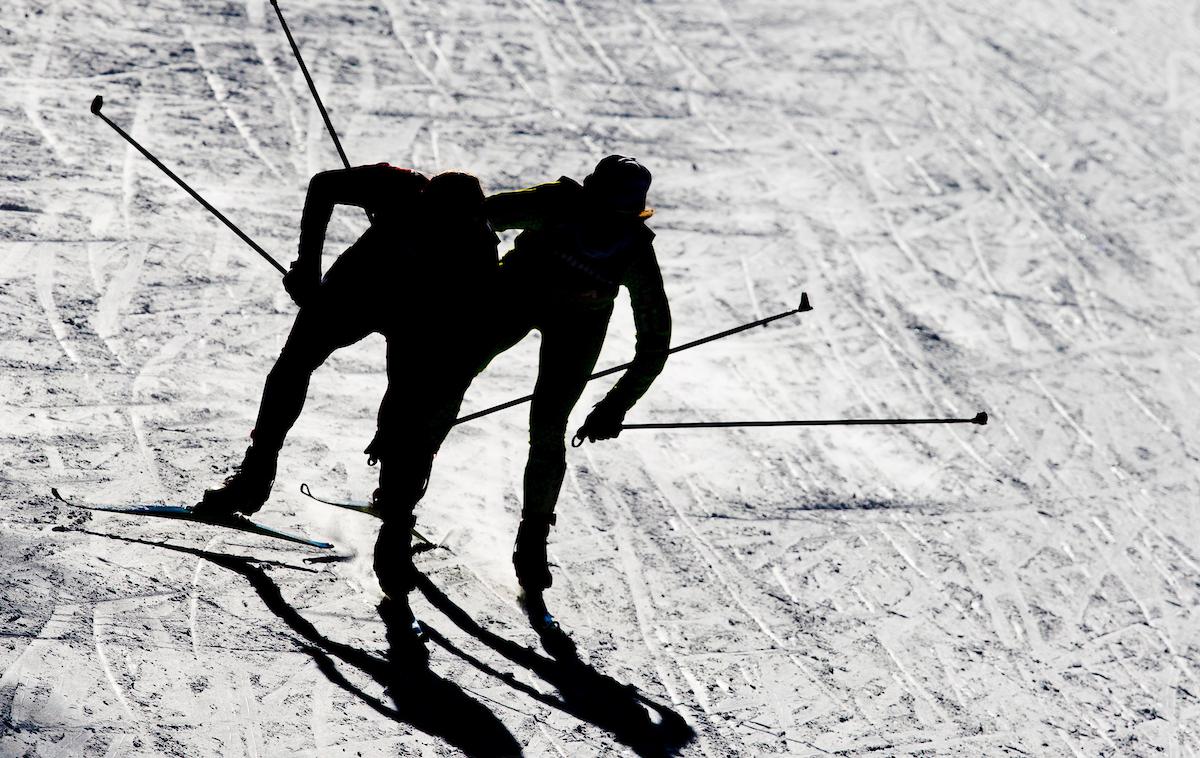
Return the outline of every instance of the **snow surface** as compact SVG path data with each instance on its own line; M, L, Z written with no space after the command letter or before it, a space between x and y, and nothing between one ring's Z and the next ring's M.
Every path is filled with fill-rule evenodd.
M1197 755L1200 751L1200 585L1197 237L1200 12L1194 3L704 0L288 1L283 5L352 160L478 172L489 192L585 172L605 153L637 154L654 172L655 230L680 342L795 306L805 289L817 310L677 356L629 420L992 414L991 426L627 433L616 441L573 450L551 547L558 580L549 597L591 667L565 686L520 615L509 557L524 457L525 413L510 410L456 429L445 445L419 527L455 550L423 553L419 568L486 631L455 623L418 593L414 605L445 643L430 645L439 687L419 696L462 726L443 735L393 703L367 664L385 649L370 561L374 522L304 500L299 482L326 496L363 498L375 484L362 455L384 386L380 337L339 353L317 375L262 521L336 541L341 561L311 562L313 551L220 529L78 512L51 501L49 487L89 501L191 503L241 455L262 384L295 312L273 271L87 111L91 97L285 263L291 259L306 178L339 163L267 2L8 0L0 17L0 111L4 164L0 195L0 751L3 756L360 756L453 754L480 733L517 742L530 755L630 754L621 724L578 705L580 692L622 682L695 729L684 755ZM494 363L466 399L470 410L528 392L535 372L536 336ZM632 321L622 301L600 365L632 355ZM343 211L332 228L327 261L364 228L361 213ZM578 419L609 385L598 381L580 403ZM412 355L413 372L437 356Z

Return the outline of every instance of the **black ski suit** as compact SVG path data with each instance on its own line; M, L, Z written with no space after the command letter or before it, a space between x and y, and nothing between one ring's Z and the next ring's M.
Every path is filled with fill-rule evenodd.
M625 285L630 292L637 335L634 363L599 404L620 417L643 395L665 364L670 343L671 317L652 243L654 235L639 217L602 212L590 203L586 189L565 176L558 181L489 197L484 206L493 229L522 229L513 249L501 262L494 286L484 298L477 326L460 332L465 338L429 373L429 395L416 395L409 404L387 403L380 413L380 434L375 447L381 461L381 495L393 515L387 516L376 547L375 567L382 586L389 594L410 589L415 575L410 563L409 538L413 507L425 491L433 457L457 417L465 389L490 361L536 328L541 334L539 369L530 410L530 451L524 477L523 518L551 522L566 468L565 447L568 417L582 393L602 347L618 286Z
M372 333L380 333L388 340L388 392L382 407L389 406L391 397L423 391L419 383L409 386L409 372L401 373L400 354L427 354L435 334L412 325L443 305L452 290L472 301L471 283L456 287L455 282L469 277L474 282L494 273L498 238L484 225L434 237L418 210L420 194L429 181L418 172L379 164L317 174L310 183L302 219L299 255L293 272L317 281L326 228L336 203L364 207L374 219L371 227L334 262L300 310L279 357L266 380L253 436L254 448L276 456L302 409L312 373L337 349L355 343ZM459 322L442 322L441 329L454 328Z

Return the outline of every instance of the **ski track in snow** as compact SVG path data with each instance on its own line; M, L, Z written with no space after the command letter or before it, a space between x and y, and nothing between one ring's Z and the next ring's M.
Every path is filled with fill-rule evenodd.
M681 342L793 306L807 289L817 310L676 356L629 420L991 414L989 427L629 432L616 441L572 451L550 552L558 567L549 599L591 666L673 711L696 732L683 755L1200 755L1200 547L1197 396L1200 184L1194 123L1200 115L1200 15L1191 3L1013 3L598 0L352 4L282 4L351 160L477 171L489 192L586 172L605 153L637 154L653 170L656 243ZM381 683L335 654L327 665L272 611L265 585L327 638L377 656L385 647L369 565L375 523L301 499L300 480L327 495L363 498L375 484L361 457L385 383L383 341L376 336L337 354L314 378L306 410L288 443L264 521L334 540L344 561L307 564L292 546L198 526L134 521L62 507L48 489L106 502L192 502L241 456L263 381L295 313L273 271L86 110L91 98L285 264L292 256L307 175L340 165L268 2L213 5L12 2L0 24L0 125L8 172L0 193L0 561L0 756L443 755L455 749L390 713ZM518 515L526 413L513 409L453 431L438 461L419 527L453 546L418 557L428 577L485 629L536 648L519 610L509 554ZM431 645L431 669L491 713L530 756L633 754L612 731L533 696L556 687L480 642L417 596L415 609L464 656ZM529 392L535 372L536 338L498 359L467 396L466 411ZM600 366L628 360L634 331L623 297ZM363 229L362 213L340 208L330 226L327 262ZM249 557L258 580L172 546ZM609 385L598 381L580 401L576 424Z

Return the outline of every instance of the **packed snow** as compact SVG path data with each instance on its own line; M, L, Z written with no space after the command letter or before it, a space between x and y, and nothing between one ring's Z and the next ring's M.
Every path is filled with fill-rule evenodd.
M305 499L301 481L322 497L365 499L376 483L363 455L385 385L382 337L337 353L315 376L305 412L283 451L275 493L257 519L337 544L327 553L216 527L88 513L54 501L51 486L82 502L192 504L242 456L262 385L296 311L273 270L87 109L103 93L105 111L283 263L292 260L307 178L341 164L267 0L220 2L9 0L0 16L0 367L0 756L363 756L487 754L518 749L531 756L657 755L1194 756L1200 753L1200 455L1199 211L1200 11L1194 3L712 0L285 1L281 4L352 162L475 172L489 193L585 173L607 153L635 155L654 172L652 222L680 343L795 307L807 291L816 310L676 355L628 421L991 416L990 425L625 432L618 440L573 448L550 547L556 581L547 599L578 647L582 666L565 667L542 649L520 610L510 557L526 451L527 411L513 408L458 427L447 440L418 513L420 531L447 548L421 552L414 608L430 628L430 679L408 694L378 673L386 648L370 558L377 522ZM536 334L497 360L471 387L465 411L529 393L538 363ZM599 366L629 360L635 331L623 295ZM339 209L326 246L326 265L366 227L362 213ZM572 429L612 381L595 381L577 408ZM409 371L423 372L439 356L412 353Z

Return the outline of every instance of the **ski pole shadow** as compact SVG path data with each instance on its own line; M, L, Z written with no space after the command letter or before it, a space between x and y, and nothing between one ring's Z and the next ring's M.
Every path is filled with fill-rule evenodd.
M326 637L294 607L285 600L279 587L257 563L271 563L251 557L218 553L190 547L77 529L85 534L161 548L201 558L240 575L248 581L268 609L302 639L295 640L300 650L310 656L321 672L334 684L386 717L443 740L469 756L514 756L522 754L521 745L493 713L454 684L431 671L423 660L416 661L406 654L384 658ZM347 679L338 669L335 658L358 669L383 686L395 707L390 707L385 700L365 692ZM431 628L426 627L431 637L439 634ZM312 571L284 564L288 568Z
M425 576L419 575L416 584L430 603L460 628L512 662L529 670L557 689L559 697L542 693L460 649L431 627L428 631L431 640L484 673L496 678L536 700L601 728L643 758L676 755L696 737L695 732L677 712L648 698L631 685L624 684L599 672L580 659L574 645L563 631L543 636L543 643L552 657L546 657L531 649L501 637L482 627Z

